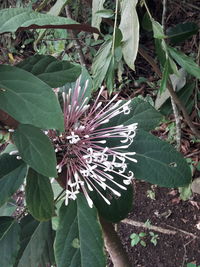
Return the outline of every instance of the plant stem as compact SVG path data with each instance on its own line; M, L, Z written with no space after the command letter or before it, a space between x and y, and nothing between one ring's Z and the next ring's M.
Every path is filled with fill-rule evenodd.
M112 50L112 54L114 54L115 42L116 29L117 25L117 20L118 12L119 0L116 0L115 15L114 27L113 34Z
M181 110L185 120L188 125L194 134L195 135L199 138L200 138L200 133L195 126L191 120L190 116L188 114L186 109L184 105L178 97L173 88L170 82L168 80L167 87L174 101L179 108ZM144 49L140 47L138 51L141 56L150 64L157 75L161 78L162 78L162 74L159 68L153 58L149 55L148 54Z
M103 231L105 243L105 245L113 263L114 267L130 267L131 265L129 261L128 256L125 251L119 238L114 228L113 224L106 221L102 218L100 216L100 221Z

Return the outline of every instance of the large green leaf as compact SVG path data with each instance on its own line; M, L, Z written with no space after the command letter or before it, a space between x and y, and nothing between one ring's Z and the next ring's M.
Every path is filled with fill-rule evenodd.
M133 142L129 148L129 151L135 151L136 153L135 157L138 162L136 163L129 162L128 166L134 173L137 179L145 180L153 184L166 187L180 187L185 185L191 182L191 172L189 167L187 163L180 153L175 150L172 146L156 137L142 130L138 130Z
M75 21L69 18L55 16L48 14L44 14L33 11L27 8L6 8L8 9L4 9L0 10L0 33L9 32L14 32L18 29L42 29L51 28L70 29L74 30L94 32L99 33L97 29L90 26L91 25L83 24L79 24Z
M193 35L197 33L199 29L198 25L196 23L192 22L184 22L186 23L181 23L167 29L167 36L173 44L177 44L183 41L184 41L189 38Z
M139 23L137 14L136 9L137 0L122 0L121 7L121 21L119 27L122 33L123 37L123 42L122 51L124 59L126 63L130 68L134 70L134 64L137 54L138 50L139 38Z
M138 127L139 129L143 129L147 131L154 129L162 119L162 115L150 104L139 98L134 98L129 105L130 109L130 113L128 114L121 113L121 114L111 119L108 124L102 126L105 127L105 128L111 126L119 125L123 124L124 125L128 125L134 123L138 123ZM124 101L121 103L123 104L126 102Z
M200 79L200 66L197 65L191 57L187 56L183 53L179 51L174 48L170 47L168 47L168 50L170 54L179 65L189 73L199 79Z
M56 158L55 154L54 149L48 137L39 129L30 125L26 125L20 124L13 134L13 139L21 157L28 165L41 174L48 177L53 177L57 176L56 167Z
M56 262L58 267L75 267L79 266L86 267L105 267L105 256L103 250L103 243L102 234L99 222L97 218L97 213L95 208L89 208L86 200L83 196L79 195L77 201L70 201L69 206L62 205L60 209L59 216L59 222L58 229L56 233L55 246L55 254Z
M109 181L105 181L107 182L105 183L122 195L120 197L115 195L109 190L104 191L100 186L96 185L96 186L101 193L109 200L111 204L109 205L105 202L97 191L92 191L90 195L94 203L94 204L98 211L99 215L105 219L105 220L110 221L114 223L118 222L127 217L128 213L132 210L133 204L133 188L132 184L127 186L126 185L127 190L122 189L113 183ZM109 173L114 177L114 181L125 186L123 183L123 178L117 174Z
M112 45L112 40L108 40L101 46L99 50L95 56L92 67L92 70L94 82L94 89L98 89L101 85L106 76L112 57L111 49Z
M63 120L63 116L57 99L51 88L46 84L42 81L30 73L22 69L12 66L4 65L0 65L0 87L2 88L0 91L0 103L1 109L6 112L18 121L25 124L31 124L38 127L43 128L54 128L62 131L64 126Z
M81 72L81 66L77 64L73 64L67 61L60 61L55 58L51 56L40 55L36 55L26 59L18 64L17 67L21 68L29 72L36 76L41 80L53 88L62 86L68 82L72 82L76 80L79 76Z
M13 195L23 182L26 174L26 170L27 168L26 166L21 160L17 160L15 156L11 156L8 154L2 154L0 157L0 171L1 169L0 176L0 206L1 206Z
M17 254L19 249L19 239L20 229L19 225L14 218L10 217L2 216L4 217L0 217L0 259L1 267L12 267L16 259Z
M27 266L31 267L42 266L47 266L53 264L53 235L51 227L51 221L45 222L41 222L39 223L30 216L26 216L26 217L22 219L21 224L22 231L20 239L20 250L18 255L18 259L15 266L18 267L23 267Z
M50 179L34 171L33 169L29 168L28 175L27 173L26 188L25 192L26 194L26 203L29 211L34 218L41 221L50 219L53 215L54 209L54 197L52 188L50 183Z

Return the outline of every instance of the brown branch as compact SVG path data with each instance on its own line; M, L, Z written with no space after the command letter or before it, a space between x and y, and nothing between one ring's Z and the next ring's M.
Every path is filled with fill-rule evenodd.
M190 236L193 238L200 239L200 237L194 234L183 230L178 228L176 228L170 225L165 225L168 227L173 229L175 230L171 230L157 226L151 225L147 226L145 223L136 221L129 219L125 219L120 222L127 224L137 227L142 227L142 228L151 230L162 233L163 234L167 234L171 235L180 234L180 233L185 235Z
M106 221L102 218L100 218L100 222L103 230L105 245L113 263L114 267L130 267L131 265L129 261L128 257L116 232L114 229L114 228L113 224Z
M200 137L200 133L195 126L191 120L190 116L188 114L186 109L184 105L178 97L173 88L170 82L168 80L167 87L171 96L178 107L181 110L185 120L192 131L199 139ZM149 63L157 75L161 78L162 78L162 74L159 68L154 60L144 49L140 47L138 51L141 56Z

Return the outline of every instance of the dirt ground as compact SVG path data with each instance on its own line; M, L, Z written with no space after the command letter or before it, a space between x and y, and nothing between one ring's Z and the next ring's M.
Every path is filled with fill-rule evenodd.
M131 225L122 221L118 226L118 232L122 242L129 256L132 266L137 267L179 267L186 266L186 264L192 262L196 264L200 264L200 227L197 225L200 224L200 195L194 194L189 200L185 201L180 200L178 190L169 189L156 187L152 190L151 185L145 182L137 181L134 185L135 189L134 210L129 214L127 222L132 222L137 225L137 222L144 223L148 220L150 220L150 225L158 227L158 230L157 230ZM139 233L144 232L148 235L143 239L146 243L146 247L143 247L140 243L133 247L131 245L130 235L133 233ZM149 233L151 231L158 235L157 245L155 246L151 243ZM155 200L148 197L147 194L147 190L155 191ZM168 229L172 233L166 233Z

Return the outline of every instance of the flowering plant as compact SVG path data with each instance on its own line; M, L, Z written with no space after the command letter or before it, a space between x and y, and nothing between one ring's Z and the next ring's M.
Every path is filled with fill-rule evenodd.
M0 240L0 244L5 250L10 244L10 239L12 238L13 263L17 266L28 266L33 252L35 253L34 264L44 266L48 263L60 266L87 266L89 258L94 266L105 267L105 259L100 221L105 220L111 222L117 222L126 217L132 208L133 198L133 189L132 182L134 178L148 181L163 186L175 187L187 184L191 177L190 171L184 159L168 144L149 133L159 122L162 116L148 103L138 98L128 100L121 100L116 94L108 103L101 102L103 87L95 98L91 97L91 84L84 77L89 75L83 75L72 86L62 85L53 91L48 85L34 78L38 86L42 86L44 95L47 99L42 108L41 117L36 121L30 105L29 116L19 113L14 118L14 124L6 119L7 125L4 129L11 141L0 154L0 184L1 188L0 201L1 208L5 208L7 216L0 216L0 225L6 229L11 229ZM16 220L7 211L11 196L19 189L22 184L23 188L17 192L25 193L25 203L15 211ZM2 84L7 88L15 88L16 75L11 76ZM32 82L33 78L30 73L15 68L18 74L26 73L26 79ZM19 92L19 101L29 103L28 95ZM6 98L10 90L6 90L0 93ZM24 243L23 239L28 230L29 235ZM54 108L56 116L51 118ZM31 98L37 100L38 94ZM6 67L3 71L12 71ZM40 107L36 112L40 113ZM4 109L4 113L9 116Z

